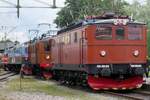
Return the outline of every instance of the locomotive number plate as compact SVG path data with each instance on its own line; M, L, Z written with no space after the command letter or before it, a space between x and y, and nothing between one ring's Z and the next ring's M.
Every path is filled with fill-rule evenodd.
M109 65L97 65L97 68L109 68Z

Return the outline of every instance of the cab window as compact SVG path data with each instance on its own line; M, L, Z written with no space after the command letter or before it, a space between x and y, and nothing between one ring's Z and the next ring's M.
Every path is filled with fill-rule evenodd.
M104 26L100 25L97 25L96 30L96 39L101 40L111 40L112 38L112 27L111 26L103 25Z
M46 51L50 51L50 46L48 42L44 42L44 50Z
M75 32L74 35L74 43L78 42L77 41L77 32Z
M36 53L35 52L36 48L35 50L35 45L32 45L31 48L32 53Z
M142 40L142 29L141 25L129 25L128 28L128 39L131 40Z
M117 27L116 30L116 39L119 40L124 40L125 38L125 32L123 27Z

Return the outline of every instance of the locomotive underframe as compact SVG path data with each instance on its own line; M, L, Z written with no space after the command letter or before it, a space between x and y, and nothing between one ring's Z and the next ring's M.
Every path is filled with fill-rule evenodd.
M5 64L4 66L4 70L11 71L18 73L20 72L21 66L23 64Z
M133 65L131 68L131 64L110 64L110 67L106 66L108 68L97 68L97 66L96 64L90 65L72 65L58 64L53 67L53 72L54 78L62 82L62 83L66 83L70 85L72 85L79 84L84 86L88 85L94 89L96 90L99 89L128 89L139 88L142 86L143 82L143 76L146 71L146 64L134 64L134 68ZM104 66L105 64L100 64ZM140 65L141 65L141 67L137 67Z
M39 65L41 64L31 64L28 66L32 67L33 72L32 70L33 74L34 75L35 75L39 77L42 77L48 79L52 77L52 76L51 72L52 74L51 69L52 66L48 66L44 68Z
M118 79L125 79L131 76L143 76L144 74L145 72L146 74L146 64L132 64L132 65L136 65L133 67L132 66L131 68L131 64L87 64L83 65L85 64L82 65L72 64L56 64L54 68L53 66L53 70L59 70L74 71L84 72L91 75L96 75L104 77L111 77L115 79L115 78Z

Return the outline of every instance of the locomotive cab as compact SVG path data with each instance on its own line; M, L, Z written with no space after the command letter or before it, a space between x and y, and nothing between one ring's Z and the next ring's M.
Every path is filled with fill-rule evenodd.
M44 38L44 39L36 41L36 43L34 43L30 44L29 49L30 60L32 65L33 66L34 66L33 72L35 73L33 74L36 74L40 76L42 76L47 79L51 78L52 77L51 70L52 66L53 66L51 62L51 39L47 38Z
M127 89L141 86L143 81L143 76L146 70L146 57L147 53L146 42L146 25L142 23L132 21L127 17L117 17L117 18L98 20L96 21L86 29L86 37L88 42L87 45L87 56L86 63L88 63L89 68L88 73L92 75L89 78L89 82L90 86L96 89L101 88L107 88L112 87L115 89L119 89L120 87L129 88ZM111 87L110 85L106 86L105 82L106 83L111 83ZM103 85L98 85L98 79L99 83L103 82ZM118 81L120 81L121 85L118 84ZM97 77L97 79L93 76L99 77L99 79ZM130 84L134 85L132 86L128 85Z

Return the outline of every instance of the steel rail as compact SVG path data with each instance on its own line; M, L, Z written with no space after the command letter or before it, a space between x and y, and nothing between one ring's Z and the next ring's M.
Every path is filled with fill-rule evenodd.
M143 94L141 95L146 95L150 96L150 91L148 92L149 91L145 91L141 90L143 91L134 91L134 93Z
M119 93L117 93L105 91L104 93L117 96L123 97L128 99L139 100L144 100L144 99L139 97L130 95Z
M3 76L11 73L12 72L8 72L0 74L0 76Z
M6 74L2 76L0 76L0 82L2 82L6 80L7 79L12 76L17 75L16 73L9 73L11 74Z

